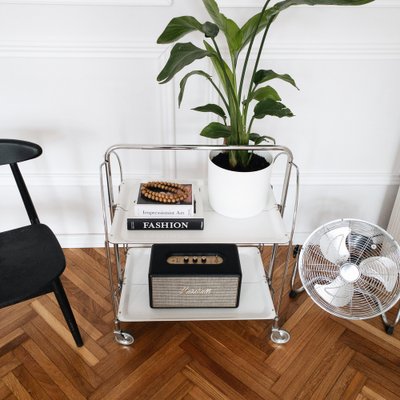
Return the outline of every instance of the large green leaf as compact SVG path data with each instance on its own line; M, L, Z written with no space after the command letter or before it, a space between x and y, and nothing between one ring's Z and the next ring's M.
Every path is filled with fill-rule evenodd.
M255 106L254 111L254 118L261 119L268 115L275 116L280 118L285 117L292 117L294 116L290 109L289 109L283 104L279 102L269 99L260 102Z
M197 107L192 109L193 110L201 112L210 112L215 114L226 120L226 115L224 110L219 105L215 104L208 104L206 105Z
M254 84L258 85L262 83L276 78L285 81L289 83L298 89L294 80L290 75L286 74L278 74L275 72L271 70L258 70L254 76L253 81Z
M230 52L232 57L235 62L240 48L242 44L242 33L240 29L237 24L233 20L228 18L220 12L218 5L215 0L203 0L206 9L213 20L225 35Z
M209 54L208 55L210 58L215 70L217 73L221 83L223 86L226 94L230 95L227 85L225 74L233 85L234 80L234 76L231 70L224 60L220 59L219 55L217 53L210 44L205 41L204 40L204 44Z
M231 135L231 131L230 127L217 122L212 122L203 129L200 134L201 136L213 139L224 138L228 137Z
M258 33L265 29L278 15L282 11L292 6L299 5L308 5L312 6L319 5L327 5L350 6L358 6L373 2L375 0L286 0L279 2L265 11L257 30ZM245 47L249 43L258 23L261 13L258 13L249 19L241 28L242 36L242 43L239 51Z
M203 24L201 28L202 32L204 33L207 38L213 38L217 36L219 32L219 26L210 22L207 22Z
M253 141L255 145L261 144L261 143L265 141L269 141L275 144L276 142L274 138L273 137L264 135L262 136L256 133L253 133L249 134L249 140Z
M172 48L169 59L163 69L158 76L157 79L160 83L165 83L171 80L175 75L179 71L196 60L201 59L209 55L208 51L201 49L195 46L191 43L178 43Z
M221 30L225 32L226 30L227 18L220 11L218 5L215 0L203 0L203 3L208 13Z
M247 104L254 99L260 101L268 99L271 99L276 101L280 101L281 99L279 95L275 89L270 86L266 86L261 88L260 88L250 94L249 98L244 101L244 104Z
M185 75L182 79L180 83L180 90L178 98L178 104L180 107L183 98L184 92L186 85L187 81L191 76L195 75L199 75L204 77L210 81L212 81L212 79L210 75L205 72L201 70L195 70Z
M163 32L159 37L157 41L158 44L163 44L172 43L176 41L187 34L195 30L202 31L202 24L198 20L193 17L189 16L183 16L181 17L173 18L169 23Z

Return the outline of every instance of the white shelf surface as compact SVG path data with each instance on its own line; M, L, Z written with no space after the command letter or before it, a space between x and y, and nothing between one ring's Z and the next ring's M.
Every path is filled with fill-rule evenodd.
M114 244L135 244L172 243L221 243L254 244L262 243L267 244L285 244L289 242L289 236L286 230L274 197L271 191L268 201L264 210L255 217L240 219L226 217L214 212L209 204L206 185L201 181L196 181L199 187L202 199L204 219L204 230L149 230L127 230L127 218L133 216L132 208L138 181L126 180L121 184L114 218L109 235L109 241Z
M239 308L206 308L154 309L149 306L148 270L150 255L150 248L144 248L130 249L128 253L122 290L118 313L118 319L123 322L156 321L221 320L241 320L274 319L276 314L264 270L260 253L256 247L239 247L239 254L242 271L242 281Z

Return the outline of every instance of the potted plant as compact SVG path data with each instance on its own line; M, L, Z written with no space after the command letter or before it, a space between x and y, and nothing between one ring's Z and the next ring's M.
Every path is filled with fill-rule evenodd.
M203 0L204 5L213 22L202 23L192 16L185 16L173 18L158 39L159 44L174 43L190 32L199 31L204 37L202 49L189 42L175 44L171 50L169 59L157 78L158 82L162 84L169 82L178 72L195 61L206 57L210 58L218 79L201 70L194 70L186 74L181 80L178 101L180 107L188 78L197 75L203 77L215 88L221 100L220 104L206 104L193 109L199 112L210 112L221 118L219 122L212 122L201 131L200 135L208 138L217 139L223 138L226 145L237 145L260 144L266 141L275 141L272 137L253 132L253 122L266 116L283 117L293 117L292 111L282 103L279 94L269 83L275 79L280 79L297 88L295 81L290 75L277 73L272 70L259 69L259 63L268 32L272 24L283 10L296 5L363 5L374 0L283 0L269 7L270 0L266 1L260 12L249 19L241 28L232 20L221 13L216 0ZM233 217L247 217L255 215L263 209L268 194L272 160L248 151L229 151L216 155L211 153L209 163L209 196L212 207L218 212ZM255 44L255 37L262 33L254 63L250 67L250 56ZM217 41L221 32L225 38L228 50L225 58ZM239 58L240 54L245 51L245 58ZM251 184L244 183L247 179L251 179ZM214 190L220 190L222 194L216 194ZM262 196L257 201L256 196Z

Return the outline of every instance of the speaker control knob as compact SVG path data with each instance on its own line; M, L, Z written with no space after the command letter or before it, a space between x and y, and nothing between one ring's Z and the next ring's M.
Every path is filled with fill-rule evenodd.
M202 258L201 256L201 261L202 263L206 263L207 261L207 259L204 255Z
M189 261L189 257L185 256L183 260L185 262L183 263L188 263Z
M197 257L193 257L192 259L193 263L197 263L198 262L198 258Z

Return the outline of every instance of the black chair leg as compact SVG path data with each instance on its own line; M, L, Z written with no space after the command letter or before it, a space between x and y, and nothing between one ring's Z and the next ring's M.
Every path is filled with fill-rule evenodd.
M81 336L74 316L63 286L59 278L56 278L52 284L55 295L63 314L68 326L75 341L77 346L79 347L83 346L83 341Z

